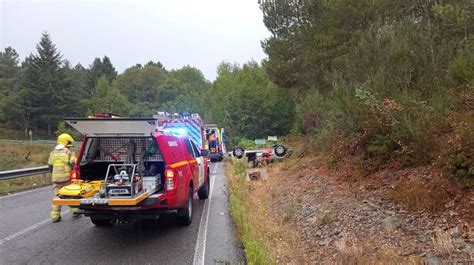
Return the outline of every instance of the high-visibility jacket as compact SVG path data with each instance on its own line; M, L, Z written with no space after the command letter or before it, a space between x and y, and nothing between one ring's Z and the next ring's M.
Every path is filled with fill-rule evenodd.
M69 180L71 165L75 164L76 158L74 153L63 145L57 145L53 151L50 154L48 162L49 165L52 166L52 179L53 183L65 182Z
M209 141L214 141L216 139L215 134L210 134L209 139Z

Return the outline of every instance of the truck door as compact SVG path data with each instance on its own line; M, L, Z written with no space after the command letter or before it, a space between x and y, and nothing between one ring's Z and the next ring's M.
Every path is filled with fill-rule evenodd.
M199 167L198 162L195 156L191 141L189 139L185 139L184 141L187 149L190 156L189 164L191 168L193 176L193 180L194 186L195 189L199 187L200 183L199 172Z
M196 146L195 147L194 143L191 143L193 148L194 154L195 152L195 157L198 163L199 171L199 183L201 186L203 182L204 184L205 165L204 161L204 157L202 157L200 152Z

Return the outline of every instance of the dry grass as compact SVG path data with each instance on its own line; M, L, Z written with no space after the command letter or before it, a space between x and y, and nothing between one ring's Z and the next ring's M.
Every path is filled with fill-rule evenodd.
M49 154L53 147L52 145L24 142L0 141L0 171L46 165ZM24 177L15 179L5 180L0 180L0 195L12 192L14 192L39 186L50 184L50 176L38 175L36 176Z
M2 195L23 190L32 188L51 184L51 178L49 174L45 174L47 175L39 175L26 177L16 178L18 179L1 180L0 183L0 195Z
M343 263L357 263L362 261L363 253L363 248L356 242L352 242L352 243L349 241L354 241L354 239L350 240L348 236L347 235L343 235L343 237L339 240L335 242L335 246L340 256L340 261Z
M54 146L50 145L33 143L26 142L22 142L0 141L0 170L7 170L11 169L24 168L36 166L46 165L48 158L50 152Z
M454 246L451 235L448 232L438 228L439 229L436 229L431 239L432 240L435 251L441 256L446 257L450 257L452 254L454 250Z
M411 257L404 259L399 256L393 247L386 245L381 245L379 240L375 238L359 238L352 233L344 233L340 239L334 242L335 248L338 254L336 260L331 263L340 264L358 264L356 265L372 264L422 264L422 260L417 257Z
M320 220L319 220L321 225L326 225L331 223L336 213L337 208L337 204L336 203L332 203L328 205L325 210L323 210L320 216Z
M405 205L411 210L418 211L416 210L428 209L432 211L436 211L442 209L445 204L449 201L449 194L443 189L443 185L438 184L434 184L424 183L419 180L408 180L399 183L389 195L390 199L398 203L401 203Z

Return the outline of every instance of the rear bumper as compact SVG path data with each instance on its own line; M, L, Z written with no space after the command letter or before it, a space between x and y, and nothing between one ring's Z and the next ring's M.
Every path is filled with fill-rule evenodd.
M93 217L97 219L109 219L126 220L138 218L145 219L157 219L160 215L165 214L176 213L177 210L162 208L151 209L147 210L129 209L105 209L101 210L97 209L89 209L80 209L80 213L87 217Z

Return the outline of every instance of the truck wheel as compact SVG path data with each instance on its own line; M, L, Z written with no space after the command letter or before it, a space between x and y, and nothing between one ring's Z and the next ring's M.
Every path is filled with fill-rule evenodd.
M277 157L282 157L286 155L287 151L287 150L283 145L279 144L278 144L274 146L274 152Z
M185 207L182 208L178 210L177 220L179 224L186 226L190 225L192 223L193 213L193 189L191 185L190 187L188 198L188 200L185 206Z
M245 154L245 150L241 147L237 147L233 149L233 155L239 159L241 159Z
M112 224L112 220L111 219L107 219L99 218L90 217L91 221L94 225L99 227L110 226Z
M208 173L208 177L206 183L199 189L198 194L199 199L204 200L208 198L210 189L210 177Z

